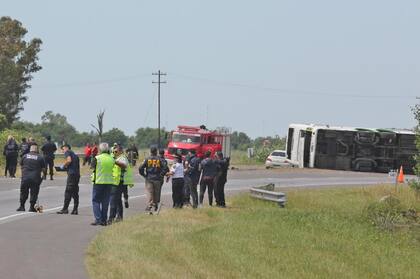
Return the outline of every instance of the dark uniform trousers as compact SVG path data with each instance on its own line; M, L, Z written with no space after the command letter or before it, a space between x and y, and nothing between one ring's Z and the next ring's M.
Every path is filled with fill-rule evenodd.
M198 205L198 195L197 191L198 179L195 178L188 175L186 176L185 177L185 186L188 187L189 187L190 191L189 192L191 196L192 200L192 204L195 209Z
M24 179L26 180L22 180L21 184L20 195L20 202L23 206L28 198L29 193L30 191L30 202L31 206L35 205L37 201L40 188L41 180L37 181L35 181L31 179Z
M54 172L53 170L54 166L54 158L49 156L45 156L44 159L45 157L45 162L47 166L47 169L49 169L49 173L51 177L53 176Z
M200 183L200 204L203 204L204 195L206 190L207 187L208 189L208 195L209 205L212 206L213 202L213 195L215 178L213 177L207 176L203 176Z
M16 154L17 155L12 154L14 155L7 155L6 158L5 175L6 176L7 176L7 172L9 172L9 175L12 177L14 177L16 172L17 165L17 161L18 155Z
M215 184L214 193L216 201L216 204L220 206L225 206L225 201L224 188L227 180L222 177L218 177L220 178L217 178Z
M68 174L65 192L64 203L63 209L68 209L70 203L72 198L73 198L74 205L74 209L78 209L79 201L79 185L80 175L74 174Z
M121 184L117 186L112 186L111 190L110 203L110 207L109 220L113 222L115 218L122 220L123 218L123 207L122 200L123 186L127 187L127 185L123 185Z
M183 204L183 194L184 182L184 178L172 178L172 191L173 207L176 208L182 208Z

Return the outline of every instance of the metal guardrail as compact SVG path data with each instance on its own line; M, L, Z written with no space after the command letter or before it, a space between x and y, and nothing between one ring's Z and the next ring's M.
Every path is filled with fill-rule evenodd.
M276 202L281 208L285 207L286 200L286 194L282 192L274 192L275 186L272 182L270 184L262 186L257 187L253 187L250 189L251 195L252 197L269 201Z

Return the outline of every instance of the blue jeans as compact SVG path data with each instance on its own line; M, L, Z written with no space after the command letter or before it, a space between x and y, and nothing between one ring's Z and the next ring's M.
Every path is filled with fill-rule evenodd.
M106 223L107 219L108 209L110 201L110 194L112 185L110 184L94 184L93 186L92 195L92 199L93 211L96 223Z

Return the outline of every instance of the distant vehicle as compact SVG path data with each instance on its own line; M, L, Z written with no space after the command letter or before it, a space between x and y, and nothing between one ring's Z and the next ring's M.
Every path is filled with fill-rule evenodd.
M215 130L209 130L203 125L199 127L191 126L178 126L175 130L170 133L170 137L165 155L168 160L173 160L175 154L179 154L183 156L184 159L190 150L195 150L198 157L203 158L205 153L210 150L212 154L211 156L214 157L215 153L219 151L223 152L224 156L229 157L231 153L230 130L226 128L219 128Z
M278 166L281 167L292 167L295 165L288 159L287 158L287 154L285 150L273 150L267 158L265 164L266 169Z
M415 165L414 155L418 154L415 141L416 137L414 132L410 130L369 128L343 127L331 127L327 125L301 124L291 124L288 131L286 152L287 150L287 158L301 167L342 170L364 171L369 172L388 172L392 170L399 169L402 165L405 173L413 173L413 169Z

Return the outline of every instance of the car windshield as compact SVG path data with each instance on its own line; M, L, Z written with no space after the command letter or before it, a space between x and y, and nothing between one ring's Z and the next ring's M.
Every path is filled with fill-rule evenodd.
M174 133L172 137L172 141L174 142L187 143L200 143L200 136L196 135L181 134L175 133Z
M284 157L286 156L285 152L273 152L271 155L273 156Z

